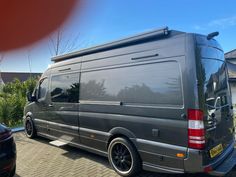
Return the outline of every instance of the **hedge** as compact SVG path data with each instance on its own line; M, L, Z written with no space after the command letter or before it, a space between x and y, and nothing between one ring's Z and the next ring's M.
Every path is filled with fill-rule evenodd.
M20 124L22 124L23 113L24 107L27 101L26 96L27 92L31 92L32 93L35 86L37 82L37 78L31 78L27 80L23 82L22 82L18 79L14 79L14 81L1 86L0 91L0 123L4 123L6 125L11 127L16 126Z

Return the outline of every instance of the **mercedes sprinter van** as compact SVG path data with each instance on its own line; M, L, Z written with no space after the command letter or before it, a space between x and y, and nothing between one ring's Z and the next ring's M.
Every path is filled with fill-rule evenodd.
M214 175L223 175L229 172L234 166L236 162L236 157L233 118L233 113L226 65L222 48L214 38L217 33L206 35L187 33L164 28L105 44L52 58L54 64L44 72L34 92L27 97L29 101L24 111L25 134L31 139L37 135L56 140L102 155L107 156L113 169L121 176L133 176L143 170L166 173L208 173Z

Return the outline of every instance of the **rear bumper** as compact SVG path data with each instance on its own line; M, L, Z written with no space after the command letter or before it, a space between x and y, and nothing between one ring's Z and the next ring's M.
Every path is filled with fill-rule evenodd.
M235 153L236 149L234 148L235 144L235 143L234 139L231 144L225 149L223 153L212 162L206 165L202 165L203 161L203 156L204 152L202 151L192 149L188 149L188 156L184 161L185 172L188 173L206 173L217 176L221 176L231 171L235 164L236 163L234 159L235 159ZM229 162L230 164L230 165L228 164Z
M213 171L209 172L210 175L219 176L223 176L232 170L232 169L236 164L236 149L234 148L232 152L224 161L217 166L213 168Z

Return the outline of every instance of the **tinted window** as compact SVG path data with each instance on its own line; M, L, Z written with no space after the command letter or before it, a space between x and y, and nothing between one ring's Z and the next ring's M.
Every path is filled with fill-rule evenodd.
M43 98L45 97L47 92L48 86L48 79L46 78L40 81L39 89L38 98L38 99Z
M199 78L200 85L204 87L203 88L199 87L199 88L203 89L203 97L205 100L205 104L209 111L210 110L214 110L215 108L224 106L229 104L229 99L230 93L228 85L228 81L227 70L224 57L224 53L222 49L218 43L214 40L207 40L207 38L203 36L199 36L197 38L196 37L198 45L197 52L201 60L201 69L200 74L198 80ZM199 92L202 93L202 91Z
M79 75L78 73L74 73L72 74L68 74L52 76L51 79L51 98L52 102L69 102L74 103L78 102L79 96Z
M228 103L228 98L227 100L228 92L228 88L226 70L226 65L224 61L220 61L224 59L222 58L217 59L219 58L214 59L206 58L202 57L201 62L202 73L202 77L204 85L204 95L206 103L208 107L208 109L211 109L227 105Z
M81 82L81 100L102 101L121 101L125 103L152 104L182 105L182 92L180 72L179 64L176 62L165 62L161 63L155 63L142 65L130 66L120 68L116 68L82 73Z

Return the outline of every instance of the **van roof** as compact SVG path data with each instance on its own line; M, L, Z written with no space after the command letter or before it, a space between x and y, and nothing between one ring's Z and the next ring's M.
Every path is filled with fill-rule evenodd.
M171 30L169 30L168 27L164 27L159 29L148 32L129 37L115 41L101 45L95 46L90 48L84 49L74 52L67 54L62 55L53 57L51 60L52 61L56 63L62 61L77 57L91 54L109 50L126 46L131 45L142 43L153 40L156 40L160 38L166 37L170 35L170 33L181 34L185 32L183 32Z

